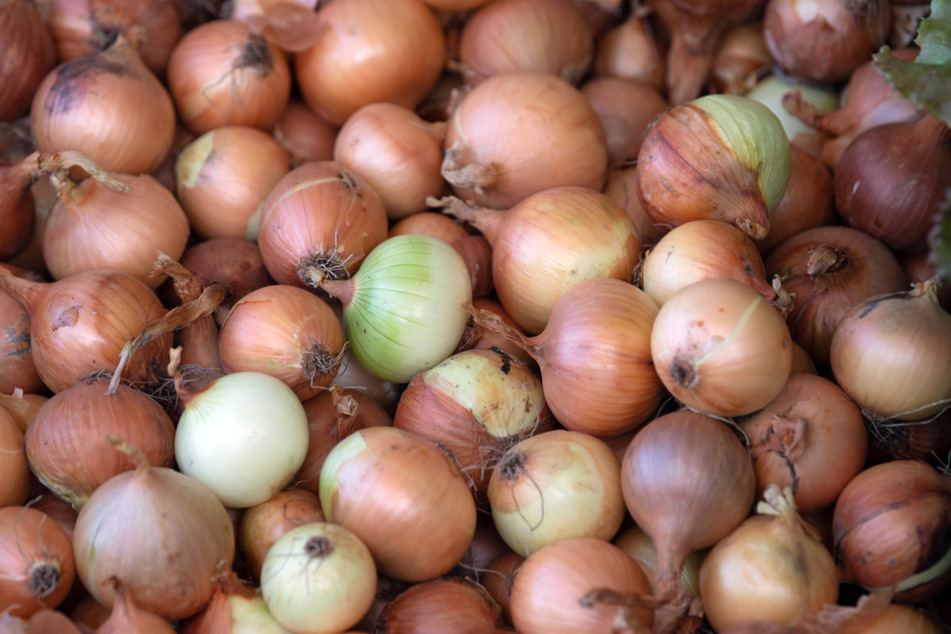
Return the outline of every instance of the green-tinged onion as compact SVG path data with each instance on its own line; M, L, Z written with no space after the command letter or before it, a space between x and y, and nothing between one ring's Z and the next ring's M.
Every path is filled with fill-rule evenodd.
M185 404L175 435L175 455L179 470L208 486L227 507L246 508L269 499L288 483L303 463L309 440L307 420L302 404L292 389L278 379L259 372L237 372L222 376L199 392L190 393L182 389L178 379L175 384Z
M384 380L401 383L445 360L455 351L465 329L469 314L463 306L472 300L470 276L465 262L454 248L443 240L426 234L407 234L390 237L373 249L354 276L345 280L322 280L319 287L339 299L342 305L347 334L355 357L372 374Z

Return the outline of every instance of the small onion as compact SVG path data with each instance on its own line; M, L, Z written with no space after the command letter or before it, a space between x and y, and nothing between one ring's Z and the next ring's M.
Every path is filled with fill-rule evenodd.
M379 378L395 382L407 382L418 372L428 369L450 356L458 346L468 320L468 314L463 305L472 299L469 271L460 255L446 241L424 234L408 234L388 238L373 249L354 276L346 280L323 280L319 286L342 303L347 333L354 355L366 369Z
M750 413L763 407L779 394L788 379L792 360L792 340L783 317L762 295L745 284L728 279L709 279L695 282L674 293L658 311L651 334L651 353L657 374L674 397L691 408L720 416L737 416Z
M463 634L467 632L495 632L500 624L500 608L481 585L469 579L456 577L443 577L410 586L390 601L383 609L377 621L377 631L391 633L428 632L450 634Z
M659 90L643 82L617 77L596 77L586 80L579 89L589 100L601 119L606 132L609 162L613 165L620 165L626 161L636 159L649 124L669 106Z
M332 160L338 127L327 122L314 112L298 97L292 96L282 115L275 124L272 132L274 137L290 155L292 167L297 167L307 162L314 161Z
M298 634L329 634L344 631L357 623L370 606L375 596L377 580L376 569L369 549L356 535L343 526L325 522L310 522L292 529L280 537L268 551L261 569L261 593L267 607L278 623Z
M610 27L597 37L591 71L593 76L621 77L645 82L659 91L666 92L665 83L666 71L665 64L666 50L663 36L657 32L648 10L633 10L626 18Z
M331 450L321 471L319 496L326 520L346 527L368 546L381 573L396 580L407 581L423 581L443 575L460 562L472 540L476 524L476 505L461 472L451 456L432 442L390 426L379 426L359 430L341 441Z

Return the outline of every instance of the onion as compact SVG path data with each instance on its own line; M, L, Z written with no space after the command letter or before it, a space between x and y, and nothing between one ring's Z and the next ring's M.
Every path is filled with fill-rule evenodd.
M298 634L319 634L340 632L356 624L369 608L375 596L377 580L373 557L365 544L346 527L326 522L310 522L292 529L279 538L269 550L264 560L261 575L261 592L266 605L278 623Z
M224 125L244 125L268 130L277 122L289 100L291 88L291 71L285 54L275 44L252 32L246 24L236 20L216 19L189 30L175 46L168 61L167 83L179 117L192 132L199 134Z
M637 192L645 211L655 223L675 226L692 219L704 218L721 220L734 224L755 239L765 238L769 230L769 215L782 198L789 176L789 143L781 124L769 108L749 98L732 95L709 95L667 110L649 128L638 156Z
M660 91L665 92L665 65L666 49L660 37L656 34L650 18L650 11L642 8L632 10L626 18L610 27L597 37L591 71L593 76L620 77L642 81Z
M774 62L773 58L766 45L761 21L757 20L734 25L723 35L716 52L710 71L709 92L739 95L746 95L757 83L761 75L769 71Z
M784 105L787 94L798 94L819 116L835 109L837 96L831 88L817 86L794 77L789 77L775 72L762 78L742 94L767 106L779 119L792 146L805 150L810 156L819 156L828 135L816 129L814 122L807 122L787 110Z
M580 91L571 84L550 73L520 71L498 74L485 80L468 92L455 109L446 131L444 146L446 153L441 172L457 196L478 205L499 209L510 208L528 196L556 186L580 186L600 190L605 181L608 165L606 135L598 114Z
M247 509L241 516L238 526L237 534L238 546L254 580L260 581L262 565L271 546L282 536L294 528L313 522L323 522L324 518L319 499L316 493L301 488L291 488L280 491L273 496Z
M342 303L347 335L355 357L373 375L388 381L406 383L418 372L431 368L451 355L459 344L468 320L468 314L463 304L472 300L469 272L461 257L446 241L424 234L409 234L388 238L374 248L355 275L347 280L324 279L318 286Z
M159 77L164 76L166 65L171 51L182 35L183 27L178 10L172 2L154 2L150 0L49 0L47 22L55 41L59 59L65 61L97 52L108 47L120 33L127 34L134 29L142 29L142 41L140 45L140 54L145 65Z
M440 195L446 186L441 174L442 151L445 123L428 123L406 106L384 102L375 102L362 107L349 116L336 135L333 157L343 167L361 175L375 192L380 195L390 220L396 221L425 209L427 197Z
M292 167L297 167L307 162L316 161L332 160L338 127L325 121L308 107L300 98L293 95L281 116L275 124L272 132L274 137L290 155Z
M862 230L879 239L895 251L921 251L927 249L927 237L935 223L935 218L951 186L951 130L943 120L926 115L914 122L902 122L878 125L856 136L839 158L834 173L835 204L838 211L847 224Z
M510 598L514 579L525 558L512 550L508 550L496 558L481 574L480 579L481 584L500 607L502 620L505 624L512 625L512 620L510 606Z
M755 244L747 235L735 227L719 220L699 219L686 222L671 229L644 255L640 267L641 285L647 295L660 307L677 291L694 282L706 279L731 279L745 284L760 293L769 301L776 299L776 292L767 281L765 265Z
M796 234L777 246L766 260L766 271L772 277L778 276L784 291L792 296L792 306L786 318L793 340L804 348L814 362L828 367L830 346L836 328L849 310L870 296L906 290L908 283L898 260L885 244L864 232L849 227L828 225L808 229Z
M96 634L125 634L132 631L138 634L163 634L176 632L169 621L153 613L140 608L123 584L116 577L106 582L111 583L115 597L109 618L104 621L96 630Z
M626 511L620 485L620 460L604 442L589 434L559 429L536 434L515 443L504 451L492 471L487 493L495 525L507 545L514 551L526 557L547 545L564 539L588 537L609 541L619 530Z
M657 314L656 304L642 291L631 284L609 278L601 278L580 283L564 293L557 301L546 329L534 337L527 337L503 323L499 317L485 311L476 314L476 322L517 343L537 361L541 372L543 392L548 406L560 424L569 429L604 437L620 435L642 424L656 409L663 395L661 383L653 367L649 352L651 331Z
M194 479L172 469L151 466L142 453L118 440L118 445L135 461L136 469L118 474L96 489L81 510L76 523L73 540L78 575L91 595L109 608L116 600L115 592L106 582L113 577L119 578L141 609L152 611L170 620L181 619L196 613L208 602L214 590L214 574L231 566L235 548L232 524L225 509L209 489Z
M64 62L47 74L35 93L31 109L31 127L39 149L44 152L70 150L79 152L108 171L135 174L152 172L160 166L171 149L176 129L174 105L167 89L144 64L134 43L121 33L112 44L104 50Z
M581 91L589 100L602 121L607 137L608 158L612 165L618 165L628 160L636 159L649 124L658 116L667 109L667 102L658 90L644 82L618 77L594 77L581 84Z
M5 229L0 241L0 260L6 261L16 255L27 246L34 231L37 215L31 189L40 160L39 153L33 153L12 164L8 164L0 158L0 196L0 223Z
M174 457L173 437L176 430L169 416L159 404L141 392L120 383L115 392L107 395L110 377L102 374L88 377L53 395L38 411L28 427L25 439L27 457L37 478L56 495L67 501L78 511L95 489L116 474L133 469L135 465L127 456L114 450L106 439L106 435L113 435L140 449L148 461L155 466L171 467Z
M656 547L651 537L638 526L634 525L622 529L611 541L637 561L648 578L653 588L656 584L656 579L658 572L658 555ZM682 569L680 583L683 590L693 596L699 597L700 591L700 568L707 551L703 550L696 550L689 553L686 558ZM655 617L659 616L655 610Z
M767 621L792 625L798 622L804 613L817 612L826 604L834 604L838 601L839 581L835 563L830 553L798 515L790 489L781 490L777 484L771 484L764 493L765 501L757 504L757 515L749 518L715 545L705 557L700 572L700 593L706 617L717 632L747 621Z
M470 235L463 224L441 213L432 211L419 211L411 214L393 223L388 232L389 237L406 234L423 233L439 238L451 244Z
M708 80L714 62L717 49L726 33L734 26L750 19L757 14L766 2L761 0L648 0L647 6L651 7L670 33L670 42L665 63L668 98L671 104L679 105L699 97Z
M641 607L628 608L592 600L591 595L603 590L619 595L647 596L650 591L648 579L635 560L618 547L606 541L589 536L560 540L540 549L528 557L521 565L512 584L510 610L516 631L526 634L566 634L576 632L608 632L619 626L624 631L640 631L651 627L653 620L652 610Z
M780 393L788 378L792 359L792 343L788 328L780 313L755 290L735 280L709 279L696 282L678 291L666 301L657 314L651 334L651 353L657 374L673 396L693 409L720 416L739 416L761 409Z
M904 605L897 603L892 603L884 609L877 619L860 630L856 630L856 634L890 634L896 632L902 632L908 634L939 634L946 628L927 612L912 606Z
M374 426L388 426L393 424L393 420L387 409L372 397L363 393L357 388L346 388L333 384L329 389L320 391L314 396L303 402L304 410L307 417L309 436L308 448L303 463L295 476L294 485L317 495L319 491L319 475L326 457L337 443L358 430Z
M0 508L25 504L29 492L30 484L30 470L28 460L24 448L24 435L18 426L14 418L0 407L0 473L5 474L0 484Z
M11 505L0 508L0 611L14 616L29 617L45 608L55 608L63 601L69 591L75 575L74 552L68 535L51 517L40 511L29 507Z
M519 341L511 339L470 319L464 336L466 343L465 348L497 348L506 354L530 367L533 372L538 372L538 365L528 352L521 345ZM473 308L479 311L486 310L492 313L508 326L520 332L524 335L526 334L515 322L493 295L488 297L475 297L472 302Z
M780 394L768 405L754 414L738 421L749 442L757 483L757 497L761 497L771 483L791 489L797 509L806 514L816 513L830 507L843 489L864 467L868 451L868 443L864 419L857 405L832 381L817 375L800 373L792 374Z
M205 238L226 237L257 239L261 205L277 182L291 170L290 157L281 144L270 134L249 126L225 125L206 132L181 149L175 164L176 193L187 216L193 232Z
M0 39L3 43L2 56L4 61L0 68L0 82L5 88L0 98L0 121L12 121L28 111L35 92L45 76L56 65L57 57L53 39L41 12L34 0L15 0L0 6Z
M243 371L224 375L197 393L190 393L182 388L180 375L176 376L176 389L186 406L177 424L175 436L175 457L179 469L208 487L227 507L246 508L265 501L289 483L301 465L307 448L307 424L302 405L291 388L275 377L255 371Z
M81 272L52 283L39 283L16 278L6 269L0 266L0 289L5 290L25 306L31 315L31 343L36 369L46 386L54 393L65 389L98 370L115 371L124 345L148 324L166 312L155 294L142 282L128 274L104 269ZM171 333L158 337L141 348L126 376L130 381L147 383L155 379L166 362L172 338Z
M336 314L325 301L304 289L285 285L270 285L250 292L234 304L221 328L219 339L222 365L225 372L254 371L271 375L287 384L302 401L311 397L330 384L339 369L344 343L344 335Z
M377 621L377 631L394 632L437 632L459 634L467 632L495 632L500 625L501 610L483 587L469 579L454 577L445 577L416 584L406 589L390 601L383 609Z
M289 630L282 627L269 611L260 593L259 588L239 579L235 573L232 572L220 579L212 597L204 609L195 615L179 623L178 631L182 634L204 634L208 632L222 632L226 634L239 634L243 632L252 632L260 634L290 634Z
M77 184L60 174L53 174L59 200L49 212L43 232L43 254L48 269L53 278L58 280L80 272L96 269L110 269L130 274L151 288L157 288L165 279L165 275L152 275L156 254L161 252L176 260L184 253L189 236L189 223L184 211L171 192L150 175L113 175L107 185L98 178L86 178Z
M41 393L24 393L20 388L14 388L11 394L0 393L0 408L12 417L20 431L24 433L36 412L49 398L45 390Z
M469 83L474 85L493 75L506 72L531 71L551 73L577 86L586 73L593 57L594 36L584 14L573 0L496 0L481 6L466 19L461 28L459 39L459 58L463 74Z
M328 3L319 5L314 28L317 42L294 57L295 76L301 95L310 108L331 124L342 125L349 116L365 105L377 102L389 102L413 109L435 85L443 69L445 38L439 21L432 8L419 0L353 0L343 3Z
M812 228L832 224L835 216L832 173L820 160L794 143L790 145L790 174L786 189L782 198L770 215L770 230L766 238L754 241L765 259L779 244L793 236Z
M318 0L235 0L225 5L228 18L246 23L253 31L276 43L283 50L290 53L302 51L312 44L316 19L315 10Z
M393 418L394 426L432 441L451 451L471 485L477 502L484 504L493 467L502 456L522 440L552 428L552 422L543 393L542 382L531 369L496 349L471 349L454 354L439 364L414 376L403 391Z
M654 540L658 556L657 572L654 595L663 601L673 599L681 590L681 571L690 552L712 546L734 530L750 513L756 490L755 474L749 454L737 437L725 424L709 416L687 410L681 410L657 417L634 436L622 459L621 484L626 506L637 525Z
M0 337L0 393L12 394L16 389L29 393L42 391L43 385L33 362L32 349L30 338L31 319L29 313L23 305L8 293L0 290L0 332L4 333Z
M637 230L637 235L643 246L649 246L656 243L660 233L652 220L646 213L637 195L636 188L636 163L634 164L625 164L610 170L603 192L623 208L634 222Z
M333 161L307 163L294 169L278 181L262 205L258 244L267 270L277 283L304 287L315 286L323 277L348 278L358 270L367 254L386 238L388 228L386 211L381 198L362 177Z
M767 45L775 60L789 73L807 80L830 83L846 79L855 68L865 61L885 43L891 21L890 1L886 0L839 0L815 3L801 3L794 0L772 0L767 3L763 19L763 30Z
M895 418L901 420L922 420L947 408L951 399L951 366L946 362L951 356L951 315L938 305L936 293L937 278L914 286L910 291L871 297L858 304L844 316L837 327L830 346L830 365L836 381L858 404L867 416L878 418Z
M894 460L867 468L850 481L836 501L833 522L835 553L842 581L858 584L869 590L894 588L896 601L921 603L939 596L951 583L951 553L947 539L951 514L951 482L932 467L920 461L908 460Z
M484 207L471 207L452 197L431 203L443 206L443 212L467 222L482 233L492 247L492 277L497 296L513 320L530 333L538 334L545 328L555 303L562 294L578 283L598 278L630 279L642 246L632 220L622 208L605 195L584 187L571 186L552 188L530 195L515 206L506 210L496 210Z
M449 571L462 559L472 539L476 523L476 505L462 474L452 457L434 443L391 426L379 426L360 430L341 440L330 452L321 471L319 496L326 520L347 528L368 546L381 573L398 581L421 581L435 578Z

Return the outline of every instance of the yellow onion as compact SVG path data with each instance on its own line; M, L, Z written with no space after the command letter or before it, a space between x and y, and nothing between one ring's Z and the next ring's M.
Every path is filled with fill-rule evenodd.
M13 0L0 6L0 37L3 62L0 66L0 82L4 87L0 100L0 121L12 121L28 110L34 94L44 77L54 66L57 60L56 51L51 33L35 0Z
M649 129L638 156L637 191L645 210L655 223L676 226L688 220L702 218L718 219L736 225L754 239L763 239L769 232L769 215L781 200L789 178L790 166L789 142L778 118L764 105L746 97L731 95L709 95L669 109L657 119Z
M401 592L384 606L377 622L379 631L392 632L440 632L444 633L459 632L493 632L500 624L500 608L482 586L469 579L449 576L414 584Z
M24 504L29 493L30 483L30 469L24 447L24 436L13 417L4 409L0 406L0 471L5 475L0 485L0 508Z

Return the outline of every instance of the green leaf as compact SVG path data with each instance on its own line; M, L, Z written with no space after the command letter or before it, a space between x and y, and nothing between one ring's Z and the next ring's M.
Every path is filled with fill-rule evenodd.
M951 189L949 189L941 206L935 226L929 237L931 252L931 258L936 267L938 275L944 284L951 284Z
M872 56L876 67L899 93L930 114L951 124L951 0L932 0L930 15L921 21L915 42L921 50L915 61L909 62L898 59L891 52L887 45Z

